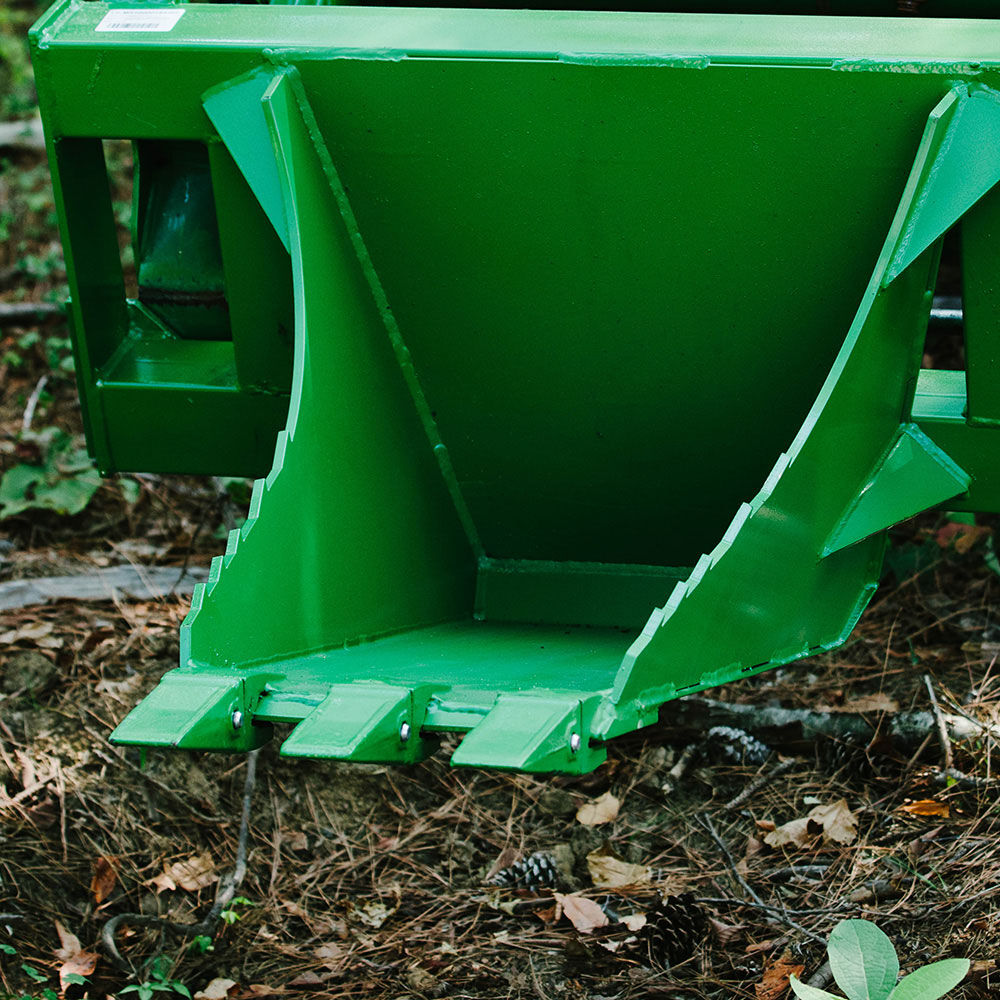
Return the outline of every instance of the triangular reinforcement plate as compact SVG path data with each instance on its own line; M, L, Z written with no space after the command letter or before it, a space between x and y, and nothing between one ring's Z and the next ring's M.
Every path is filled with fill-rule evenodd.
M822 555L827 556L874 534L915 514L933 507L966 491L971 480L969 475L927 437L914 423L902 424L889 449L872 472L825 543Z
M286 250L289 246L288 225L276 159L270 154L271 142L268 122L261 100L274 77L271 71L257 70L206 92L203 98L204 109L254 194Z

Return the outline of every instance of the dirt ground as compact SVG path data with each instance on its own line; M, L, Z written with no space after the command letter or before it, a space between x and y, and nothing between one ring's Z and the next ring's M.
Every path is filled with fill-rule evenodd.
M871 739L775 740L763 764L677 730L667 705L658 726L611 745L608 763L585 778L543 777L449 769L446 749L420 766L393 768L281 759L271 746L260 751L250 810L246 877L207 933L185 936L166 924L202 922L237 859L246 758L113 748L109 731L178 659L177 633L187 599L58 600L0 612L0 997L186 996L363 998L746 997L768 1000L789 996L789 973L808 979L821 969L829 930L844 917L865 917L890 934L905 971L938 958L968 957L973 969L953 997L979 998L1000 994L995 945L1000 933L998 782L992 771L1000 713L1000 575L990 518L973 525L943 513L906 524L896 531L883 585L845 648L707 695L726 703L822 711L832 717L863 716L876 730ZM71 493L94 492L83 510L71 516L33 508L0 521L0 582L71 575L83 578L114 566L204 568L245 512L246 483L161 476L126 477L96 485L76 454L81 428L65 322L60 316L0 327L0 471L52 460ZM0 302L59 302L66 287L43 151L16 146L0 150ZM39 5L23 1L0 8L0 119L31 118L33 95L22 39ZM930 707L932 689L943 713L967 721L971 738L953 738L951 772L934 725L915 747L891 739L892 720ZM539 851L548 858L529 886L490 884L497 872ZM100 939L109 921L126 913L113 929L120 964ZM127 206L127 150L116 198Z

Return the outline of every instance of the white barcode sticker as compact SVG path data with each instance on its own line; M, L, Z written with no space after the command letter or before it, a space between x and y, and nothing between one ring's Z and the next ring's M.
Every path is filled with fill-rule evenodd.
M173 29L185 11L177 8L160 8L126 9L109 10L95 28L95 32L166 32Z

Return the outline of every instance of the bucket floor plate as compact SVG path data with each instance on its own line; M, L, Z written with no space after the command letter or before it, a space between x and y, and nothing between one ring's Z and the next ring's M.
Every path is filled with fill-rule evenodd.
M426 627L343 648L322 652L266 669L285 676L274 684L254 715L260 720L293 722L303 718L329 685L357 681L431 687L443 701L453 700L466 711L485 712L492 707L497 694L545 690L572 692L582 697L610 690L622 658L637 633L625 629L482 622L469 620ZM432 712L431 724L437 724L439 712ZM455 718L455 728L466 728Z

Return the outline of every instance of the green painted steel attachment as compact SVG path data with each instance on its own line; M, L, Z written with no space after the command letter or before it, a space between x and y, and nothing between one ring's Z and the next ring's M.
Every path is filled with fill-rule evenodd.
M739 14L755 4L691 3L697 12L621 13L61 1L33 29L34 58L69 268L77 364L90 445L101 469L257 475L248 522L231 536L182 628L181 663L113 733L117 742L233 751L255 748L286 725L285 755L412 763L433 750L440 733L463 733L453 763L539 771L585 772L603 761L607 740L651 723L669 700L837 646L846 639L878 583L887 527L927 508L1000 511L1000 22L973 19L990 5L928 0L921 11L958 17L811 17L809 3L768 5L779 14ZM919 369L944 235L960 227L967 372ZM132 139L138 169L133 218L136 291L126 292L102 148L102 139ZM843 3L844 13L892 13L895 3Z

